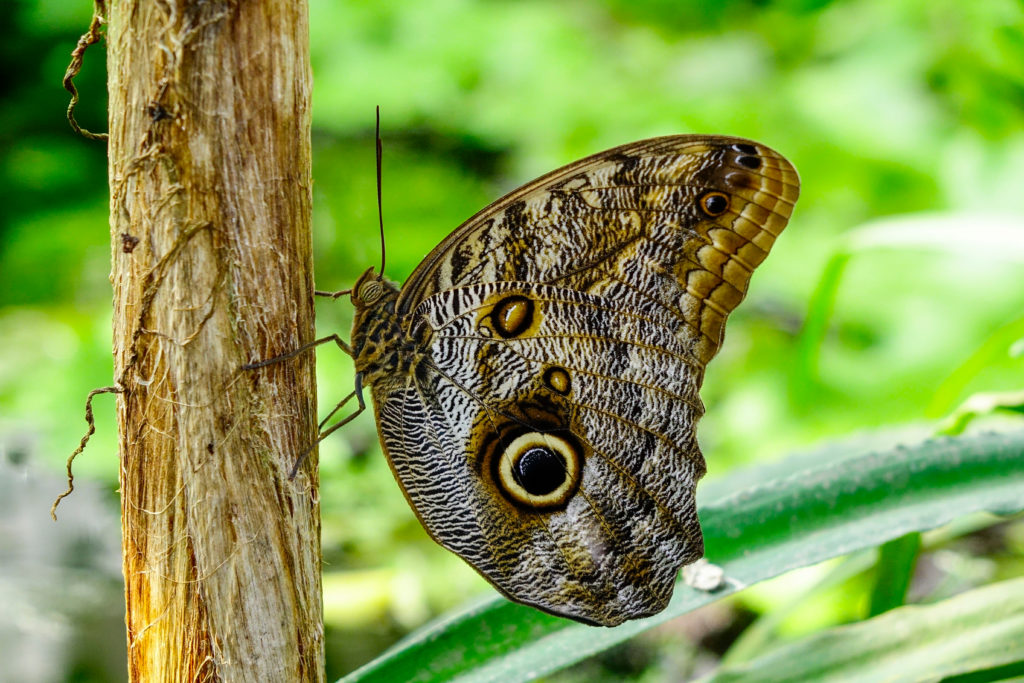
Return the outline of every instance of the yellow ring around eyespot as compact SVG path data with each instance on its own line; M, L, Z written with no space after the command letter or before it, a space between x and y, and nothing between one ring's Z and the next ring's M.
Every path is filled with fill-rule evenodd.
M567 501L567 496L575 490L580 474L581 461L576 449L566 440L556 435L537 432L529 432L516 437L499 456L498 476L500 485L513 501L527 507L536 508L548 508L562 505ZM565 462L566 476L562 483L554 490L544 495L531 494L517 482L512 469L523 454L535 447L547 448L561 455Z
M717 217L722 215L729 209L731 202L729 196L722 192L718 191L710 191L703 194L699 199L699 205L701 210L709 217ZM713 210L708 206L708 202L713 199L725 203L720 210Z

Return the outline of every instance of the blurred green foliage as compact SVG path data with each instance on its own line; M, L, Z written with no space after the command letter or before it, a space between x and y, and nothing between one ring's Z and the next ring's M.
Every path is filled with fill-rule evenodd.
M926 432L973 393L1021 390L1024 361L1013 345L1024 336L1024 21L1020 0L903 0L728 0L717 3L665 0L500 0L310 0L314 93L314 237L318 288L341 289L379 259L374 182L373 105L381 104L385 153L383 190L389 276L400 282L444 235L498 195L561 164L614 145L654 135L691 132L731 134L758 139L788 156L802 173L803 193L790 226L753 280L749 296L730 321L726 344L708 372L703 394L708 411L699 431L712 479L741 464L771 460L821 440L868 429L913 424ZM6 69L0 88L0 450L13 460L15 437L31 436L27 463L56 473L82 434L82 402L88 390L111 381L109 256L104 146L74 136L63 119L68 97L59 85L71 51L92 13L86 0L11 0L7 4L9 28L0 50ZM330 673L350 670L422 620L488 588L467 566L429 541L403 500L379 451L372 419L361 419L320 448ZM871 582L858 573L859 588L818 593L813 616L795 608L778 632L793 635L864 615ZM110 398L96 400L98 431L77 472L105 483L116 510L116 430ZM90 49L77 83L82 95L77 118L90 130L105 129L105 77L101 44ZM1022 569L1019 524L1013 551L954 550L973 582ZM797 598L783 580L744 594L721 631ZM349 392L352 381L351 361L330 349L319 353L319 393L325 406ZM350 307L344 300L318 303L320 332L348 331ZM891 235L903 221L917 221L926 240L856 240L867 223ZM623 677L643 674L623 664L613 652L605 662ZM976 555L993 565L979 575L965 568ZM650 640L678 642L685 634L662 631Z

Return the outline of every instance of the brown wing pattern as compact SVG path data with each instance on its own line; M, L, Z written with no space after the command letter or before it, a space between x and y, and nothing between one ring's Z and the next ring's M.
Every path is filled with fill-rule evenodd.
M576 290L597 293L622 306L640 306L651 315L668 316L696 331L692 343L695 357L705 364L718 351L726 317L743 298L753 269L761 263L787 222L800 190L797 172L785 158L761 144L738 138L698 136L669 136L625 145L587 158L553 172L513 192L468 220L432 251L403 287L397 307L398 316L409 315L426 296L454 287L485 282L515 281L556 284ZM714 194L725 196L726 206L714 216L701 201Z
M403 288L393 308L404 350L400 370L375 374L372 387L383 444L397 478L417 515L437 541L462 556L507 596L553 613L596 624L611 625L658 612L667 605L678 569L704 553L693 493L706 468L694 432L703 408L698 395L705 365L719 348L726 317L743 298L751 275L787 222L798 193L797 173L785 159L763 145L736 138L678 136L649 140L613 149L560 169L506 196L458 228L427 257Z
M528 283L495 283L448 290L428 299L421 309L433 331L430 354L414 380L374 398L381 411L382 437L396 476L417 513L436 541L461 555L509 597L564 616L607 625L660 611L668 601L679 566L700 558L703 548L692 492L705 467L692 429L700 413L699 368L687 359L685 348L673 331L638 314L609 309L603 298L554 286ZM567 495L554 501L511 495L499 468L517 455L516 438L524 433L571 444L562 463ZM530 330L509 339L494 335L493 311L512 297L528 296L533 306Z

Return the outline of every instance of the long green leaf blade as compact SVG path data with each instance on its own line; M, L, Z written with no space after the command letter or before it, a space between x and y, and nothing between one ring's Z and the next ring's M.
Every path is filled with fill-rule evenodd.
M457 681L468 683L526 681L557 670L625 640L642 631L785 571L880 544L911 532L938 527L959 516L981 510L1007 514L1024 509L1024 435L1024 431L925 441L912 447L898 447L810 467L797 471L773 481L748 487L700 506L708 559L724 568L729 585L713 594L700 592L680 583L668 608L660 614L609 629L587 627L498 598L419 630L389 652L343 679L347 683L378 681ZM728 485L720 482L715 491L728 491Z
M701 683L765 683L797 681L937 681L946 677L997 668L1024 661L1024 579L1019 578L982 587L932 605L900 607L870 620L817 633L737 667L727 667L704 679Z

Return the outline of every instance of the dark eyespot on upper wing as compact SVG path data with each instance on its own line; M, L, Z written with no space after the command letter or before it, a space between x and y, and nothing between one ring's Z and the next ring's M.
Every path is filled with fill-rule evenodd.
M735 138L707 136L671 136L638 142L603 152L543 176L487 207L452 233L420 265L403 288L398 305L399 316L412 312L420 302L438 291L477 283L513 281L547 284L598 294L632 310L639 310L686 328L694 358L705 364L719 348L726 318L744 296L753 270L761 263L787 222L799 193L799 179L793 166L779 154L756 142Z

